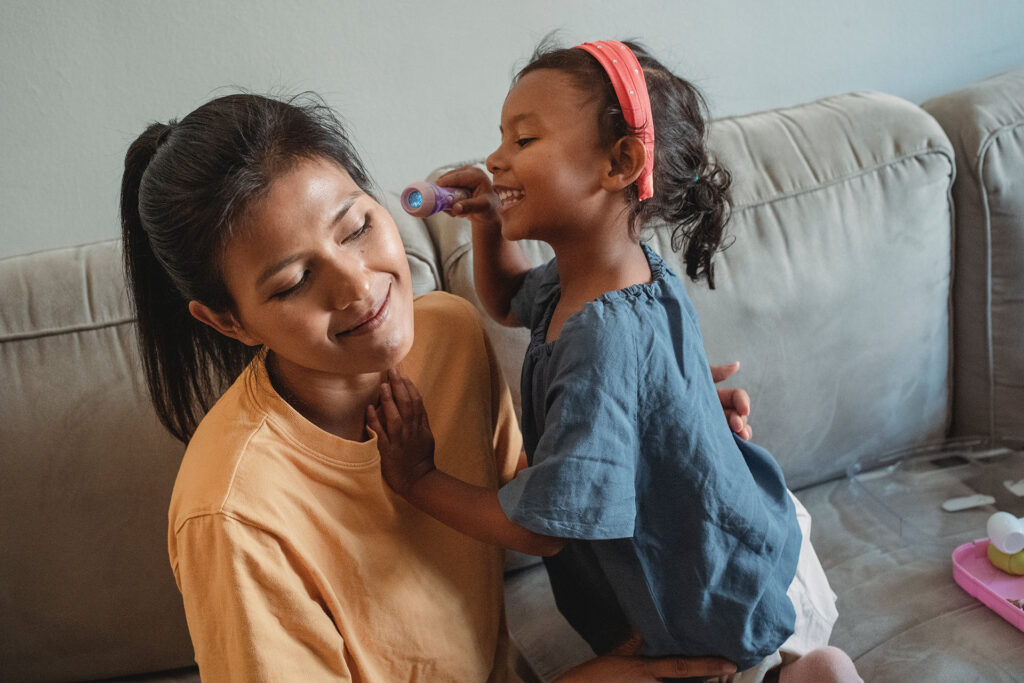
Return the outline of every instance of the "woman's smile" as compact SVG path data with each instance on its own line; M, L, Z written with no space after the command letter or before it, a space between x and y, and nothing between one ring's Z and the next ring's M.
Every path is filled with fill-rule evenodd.
M367 310L365 314L360 317L358 322L353 326L336 334L335 337L352 336L358 336L370 333L378 329L388 321L390 311L391 291L391 285L390 282L383 298Z

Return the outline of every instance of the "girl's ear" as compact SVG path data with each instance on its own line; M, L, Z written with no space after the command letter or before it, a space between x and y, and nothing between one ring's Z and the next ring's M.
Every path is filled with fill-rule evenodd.
M238 341L248 346L255 346L260 344L259 340L250 335L231 312L218 312L195 300L190 300L188 304L188 310L193 317L222 334Z
M636 181L643 170L646 160L647 151L641 139L635 135L628 135L619 139L613 146L610 153L611 159L610 171L601 186L610 191L618 191L624 189Z

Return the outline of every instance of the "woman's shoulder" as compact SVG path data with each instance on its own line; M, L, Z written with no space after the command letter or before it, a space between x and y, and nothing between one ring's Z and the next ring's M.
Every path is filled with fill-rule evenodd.
M250 365L219 399L203 418L188 444L177 475L171 497L170 520L173 529L197 515L223 513L231 501L231 495L246 456L258 439L259 432L266 428L266 416L251 399L253 373Z
M417 316L422 315L430 316L455 314L460 315L475 314L476 309L467 299L441 290L435 290L418 296L413 300L414 311Z
M434 338L439 336L456 337L469 331L483 330L480 315L475 306L465 298L442 291L433 291L414 298L414 321L417 335L423 332Z

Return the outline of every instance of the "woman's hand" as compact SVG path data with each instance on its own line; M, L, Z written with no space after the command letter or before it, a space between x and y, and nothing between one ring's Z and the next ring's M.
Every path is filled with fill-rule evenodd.
M718 388L717 392L730 428L743 439L748 440L752 437L752 429L748 423L751 405L749 396L745 390L738 388ZM715 366L710 366L713 380L716 384L729 378L739 370L741 364L737 361L727 365Z
M366 413L367 426L377 434L382 474L386 482L397 494L408 499L416 482L434 469L434 440L420 394L412 382L395 368L387 372L387 380L381 385L379 409L368 405Z
M569 670L557 679L558 683L619 683L625 681L632 683L651 682L658 681L664 678L680 678L718 676L730 674L736 671L735 665L723 659L704 657L692 657L650 658L631 656L605 655L588 661Z
M458 187L470 190L472 194L470 198L456 202L449 212L452 216L468 218L474 226L500 233L501 221L497 211L499 200L492 187L490 177L482 170L475 166L465 166L444 174L435 181L438 185L449 187Z

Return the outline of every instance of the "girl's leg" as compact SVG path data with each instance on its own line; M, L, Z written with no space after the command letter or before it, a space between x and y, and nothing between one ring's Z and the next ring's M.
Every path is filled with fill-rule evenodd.
M851 659L843 650L830 646L813 650L784 666L779 671L779 683L863 683L857 672Z

